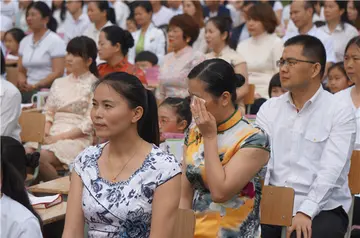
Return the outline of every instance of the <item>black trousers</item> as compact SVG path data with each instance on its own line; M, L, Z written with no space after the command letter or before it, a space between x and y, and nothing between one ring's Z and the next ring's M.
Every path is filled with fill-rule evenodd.
M349 221L347 214L341 206L337 208L332 210L320 212L312 221L312 238L344 238L347 231ZM281 231L282 227L277 226L261 225L262 234L261 238L281 238ZM296 231L294 231L291 236L291 238L296 238Z

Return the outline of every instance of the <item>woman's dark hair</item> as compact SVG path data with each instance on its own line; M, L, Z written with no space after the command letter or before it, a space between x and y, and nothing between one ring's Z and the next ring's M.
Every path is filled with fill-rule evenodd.
M330 67L329 66L328 73L329 75L331 71L335 69L339 69L342 73L347 79L349 82L350 78L348 76L344 67L344 62L338 62L334 64Z
M218 98L225 92L229 92L231 95L231 99L234 105L236 105L236 97L237 99L236 90L237 80L238 80L233 68L230 64L223 60L218 58L206 60L196 66L192 69L188 75L189 80L198 79L202 81L207 85L205 89L207 92Z
M95 89L101 84L105 84L109 86L126 99L130 108L133 109L139 106L143 108L143 114L142 118L138 121L137 126L138 133L141 138L150 143L152 143L158 146L160 139L158 119L157 103L155 97L151 91L146 89L141 82L136 76L123 72L115 72L107 75L101 80L96 83L94 89Z
M190 103L188 99L186 97L185 99L176 97L168 97L159 105L162 106L169 106L175 109L175 113L177 114L177 121L178 123L184 120L188 123L187 124L186 128L183 129L185 130L189 126L192 120L192 115L190 107Z
M101 12L106 11L107 19L109 21L114 24L116 24L116 17L114 9L111 7L108 1L89 1L95 3L100 10Z
M25 180L20 171L26 171L26 159L25 150L20 142L10 137L1 136L1 169L2 175L1 188L1 192L12 199L21 204L29 210L39 221L41 228L42 226L42 221L39 215L36 213L31 204L26 190L24 182ZM14 161L22 161L22 163L16 162Z
M348 20L347 9L347 2L349 1L341 0L342 1L336 0L335 2L338 6L340 10L344 10L344 13L341 15L340 22L341 25L343 29L344 27L344 23L350 23L349 18Z
M229 17L217 16L209 19L207 23L212 22L215 26L220 32L222 34L226 32L227 33L227 37L225 40L226 43L228 44L230 36L230 33L232 29L232 19Z
M19 44L22 39L26 36L24 32L21 29L17 28L13 28L9 30L5 33L4 38L7 34L11 34L12 36L18 44Z
M254 19L252 20L260 21L264 27L265 31L270 34L274 33L278 23L277 24L277 19L275 13L269 3L259 3L257 4L256 4L250 8L247 14L249 19Z
M153 9L151 3L148 1L135 1L133 7L134 11L137 7L141 7L148 13L153 13Z
M203 9L200 2L197 0L193 0L191 1L195 8L195 13L193 17L195 21L196 21L200 28L204 27L205 23L204 24Z
M113 46L117 44L117 43L120 44L122 53L125 57L127 54L129 49L133 47L134 45L134 40L130 32L119 27L115 25L111 25L113 26L108 26L102 29L102 32L104 32L107 40L109 40Z
M51 10L46 3L45 3L41 1L36 1L38 2L32 2L28 7L26 13L26 15L28 15L28 11L32 8L33 8L40 12L40 13L43 19L44 18L48 17L49 19L47 24L47 28L54 32L56 32L57 27L58 25L56 21L52 15L52 11Z
M90 38L86 36L80 36L72 39L68 44L66 50L69 53L73 54L73 55L82 57L84 60L88 60L90 58L92 59L92 63L89 67L89 71L98 78L98 69L96 63L97 54L97 50L96 43Z
M199 26L191 16L186 14L182 14L172 17L169 23L169 28L172 26L179 27L183 32L183 38L185 41L188 36L190 39L190 41L186 43L191 46L192 46L194 42L195 42L199 35L200 30Z
M273 88L276 87L280 87L281 89L281 84L280 77L279 73L277 73L274 75L273 76L270 81L268 91L269 98L271 98L271 93Z
M354 37L350 40L346 46L344 54L345 55L349 47L354 44L359 48L360 48L360 36L356 36Z
M140 52L140 53L136 55L135 60L135 64L136 62L145 61L150 62L152 65L153 66L157 65L158 61L158 57L153 53L149 51L144 51Z
M60 18L63 23L65 21L67 8L66 7L66 1L62 1L61 5L60 6ZM58 10L57 9L54 3L52 3L52 14L56 11L54 10ZM59 22L58 25L60 24Z
M6 71L5 58L3 52L3 51L0 47L1 55L1 70L0 68L1 72L1 75L4 75Z
M359 30L360 30L360 1L352 1L355 8L358 14L357 13L357 18L353 21L352 22L353 25ZM348 5L349 3L351 1L348 1Z

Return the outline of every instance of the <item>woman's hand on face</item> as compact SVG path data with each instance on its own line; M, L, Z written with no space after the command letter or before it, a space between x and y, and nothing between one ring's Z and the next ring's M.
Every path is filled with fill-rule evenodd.
M205 102L197 98L193 98L194 102L191 106L191 109L193 117L201 133L204 138L212 139L217 137L217 128L216 121L213 115L209 112L207 110L205 106Z

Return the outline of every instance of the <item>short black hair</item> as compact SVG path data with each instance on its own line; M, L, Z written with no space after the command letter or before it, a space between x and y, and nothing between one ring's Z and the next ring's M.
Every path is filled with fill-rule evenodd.
M292 46L294 45L298 45L303 46L302 55L309 59L309 60L320 63L321 67L320 73L321 79L323 76L325 71L326 63L326 51L324 46L321 41L317 38L309 35L299 35L289 39L285 42L284 47Z
M158 61L158 57L153 53L149 51L143 51L138 54L137 54L135 58L135 62L144 61L150 62L152 65L153 66L157 65Z
M280 77L279 73L277 73L274 75L273 76L270 81L268 91L269 98L271 98L271 93L273 88L276 87L280 87L281 89L281 84Z

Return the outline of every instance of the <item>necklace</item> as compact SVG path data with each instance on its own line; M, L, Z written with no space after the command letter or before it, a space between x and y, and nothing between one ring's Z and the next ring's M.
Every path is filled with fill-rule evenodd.
M126 161L124 165L119 172L119 173L116 174L116 176L114 176L111 180L112 183L115 183L117 179L117 178L126 167L129 162L133 159L136 154L138 150L139 149L137 149L130 158ZM111 165L110 158L110 154L109 152L108 159L109 163L112 168L113 166Z

